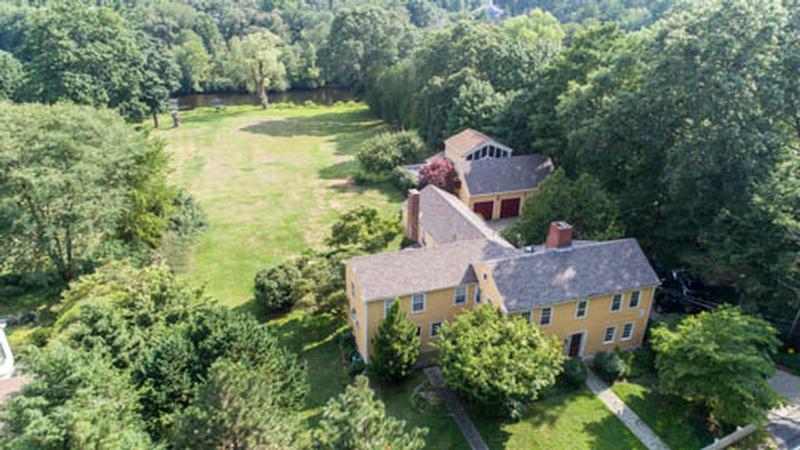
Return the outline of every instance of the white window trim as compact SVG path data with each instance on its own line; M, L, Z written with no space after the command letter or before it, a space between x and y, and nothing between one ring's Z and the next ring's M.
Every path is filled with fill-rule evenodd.
M608 326L604 328L603 340L603 344L606 345L614 343L616 336L616 331L617 327L618 326L614 325L612 326ZM610 340L607 340L606 338L608 334L607 332L609 329L613 329L612 335Z
M629 297L628 306L631 309L637 309L640 307L641 303L642 292L641 290L637 290L631 292ZM638 296L636 302L636 306L631 306L631 303L633 299L633 294L638 292Z
M621 312L623 308L625 303L625 297L624 293L616 293L612 295L612 299L610 303L610 312L612 313L616 313ZM614 298L618 295L620 296L620 300L619 307L618 309L614 309Z
M388 314L390 309L395 301L398 301L395 299L385 299L384 302L384 319L388 317Z
M634 335L635 331L635 326L636 322L634 320L633 322L629 322L623 325L623 327L621 335L621 341L627 341L632 339ZM631 328L630 335L626 338L624 334L625 328L626 325L631 325Z
M520 314L520 315L523 319L525 318L524 314L528 314L527 320L528 324L531 324L533 320L533 311L531 310L527 310L529 311L522 311Z
M538 323L541 326L548 326L552 324L553 320L553 308L551 307L542 307L541 310L539 318ZM543 322L542 324L542 319L544 316L544 310L546 310L547 309L551 310L550 311L548 323L544 324Z
M442 321L438 321L430 323L429 336L431 339L435 339L438 337L434 335L434 325L438 325L440 328L443 323Z
M425 293L420 293L416 294L412 294L411 297L410 308L411 314L419 314L424 313L427 309L427 297ZM417 294L422 296L423 303L423 307L421 310L417 311L414 310L414 298Z
M578 319L586 319L588 316L589 303L588 299L581 299L583 300L578 300L576 303L575 318ZM579 310L580 310L579 306L581 302L585 302L584 314L581 316L578 315Z
M468 285L460 285L455 288L455 289L453 301L453 305L458 306L463 306L467 304L468 302ZM460 303L458 301L457 303L458 295L458 290L461 288L465 289L464 290L464 301Z
M575 332L567 334L567 339L564 345L564 355L568 356L569 352L569 348L571 339L573 335L578 335L578 334L582 335L581 339L581 343L579 351L578 358L582 359L584 356L585 345L586 345L588 334L587 330L582 330Z

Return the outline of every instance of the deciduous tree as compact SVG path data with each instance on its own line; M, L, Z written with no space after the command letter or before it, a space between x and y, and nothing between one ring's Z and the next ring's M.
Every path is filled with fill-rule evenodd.
M705 312L684 318L673 331L668 327L660 327L652 329L652 344L656 354L656 362L661 386L665 391L705 406L714 420L725 424L742 426L752 423L763 423L766 419L766 413L778 403L778 396L766 380L775 370L770 356L776 352L779 345L775 330L766 321L744 314L735 308L725 307L712 312Z
M247 88L257 94L262 108L266 110L269 102L267 92L268 88L285 84L286 69L281 61L281 41L279 37L266 30L261 30L245 36L241 42L242 67L238 70L246 71L248 78Z
M423 187L431 184L451 193L455 193L461 186L461 182L457 172L453 163L450 159L441 156L432 158L420 167L419 176L419 186Z
M544 242L549 226L553 221L564 220L573 226L577 238L591 240L607 240L621 237L623 228L618 204L614 198L605 191L599 181L590 175L583 174L575 180L570 179L560 168L543 180L535 193L526 200L521 217L504 232L505 237L521 246Z
M439 330L435 344L439 352L438 360L447 386L454 390L470 401L482 406L488 411L497 411L517 418L522 413L529 403L537 398L541 390L555 383L556 377L563 369L564 356L561 344L554 336L548 336L520 317L504 315L492 305L483 305L459 315L454 319L443 324Z
M166 221L158 202L148 199L149 195L161 196L161 192L138 188L155 183L159 185L165 166L150 166L164 155L162 145L126 125L116 113L87 107L62 104L50 106L38 104L4 105L0 109L0 187L5 194L0 199L0 248L7 264L21 270L54 268L65 281L69 281L94 262L101 253L105 244L116 237L123 217L127 217L126 226L137 223L139 216L131 211L151 214L165 227ZM145 206L137 210L132 198L136 191ZM149 234L164 231L149 228Z
M401 227L399 219L395 217L381 216L377 209L366 206L359 206L341 215L331 228L331 234L325 242L334 249L353 250L372 253L385 249L387 245L401 233Z

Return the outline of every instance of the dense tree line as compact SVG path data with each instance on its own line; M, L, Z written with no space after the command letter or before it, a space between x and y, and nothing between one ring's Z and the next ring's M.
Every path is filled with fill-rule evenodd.
M62 100L118 109L126 118L137 121L149 116L157 123L170 95L209 91L255 93L266 108L268 90L314 89L331 83L351 89L358 95L364 94L369 79L412 53L437 28L463 20L478 23L492 19L481 14L483 1L421 0L329 0L217 1L117 2L89 2L77 0L69 2L0 2L0 98L51 103ZM561 21L618 20L635 29L666 12L672 0L605 0L570 6L573 2L531 1L495 2L505 9L505 39L496 40L492 28L456 28L452 34L439 35L437 50L444 50L443 40L464 33L473 34L441 60L451 67L428 67L424 74L440 77L429 94L454 95L468 81L457 107L479 116L442 117L450 129L463 125L464 120L479 118L507 98L501 95L521 87L519 83L558 50L560 30L536 50L523 43L552 32L551 25L559 22L545 11L552 11ZM490 87L482 83L485 73L461 73L453 66L464 63L458 53L482 39L489 39L463 57L472 58L499 52L495 58L484 61L495 72L488 81L505 80ZM489 105L474 104L488 97L494 97Z

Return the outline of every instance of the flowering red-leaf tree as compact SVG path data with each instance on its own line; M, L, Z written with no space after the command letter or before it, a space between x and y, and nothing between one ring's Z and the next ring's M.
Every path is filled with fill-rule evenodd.
M454 164L450 159L443 157L434 157L420 167L419 176L419 180L420 188L427 186L428 184L432 184L450 193L455 193L460 186L460 180L455 168Z

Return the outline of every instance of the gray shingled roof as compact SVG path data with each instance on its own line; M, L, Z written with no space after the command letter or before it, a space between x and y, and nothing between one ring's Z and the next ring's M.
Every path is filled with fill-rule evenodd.
M453 287L462 284L476 281L472 266L473 262L489 259L493 259L519 252L514 249L490 240L478 239L457 242L435 247L416 248L351 258L352 271L360 282L361 296L363 301L377 300Z
M462 240L481 239L492 239L501 240L498 234L488 227L484 221L467 207L460 199L432 185L428 185L420 191L420 225L432 236L436 243L440 245ZM503 241L508 247L512 245Z
M551 159L544 155L533 154L500 158L485 158L474 161L459 161L459 170L464 176L470 195L479 195L495 193L529 190L537 187L542 180L553 171L554 167Z
M509 312L529 309L555 303L614 292L657 285L660 281L634 238L601 242L585 243L566 249L550 249L508 258L485 262L490 271Z

